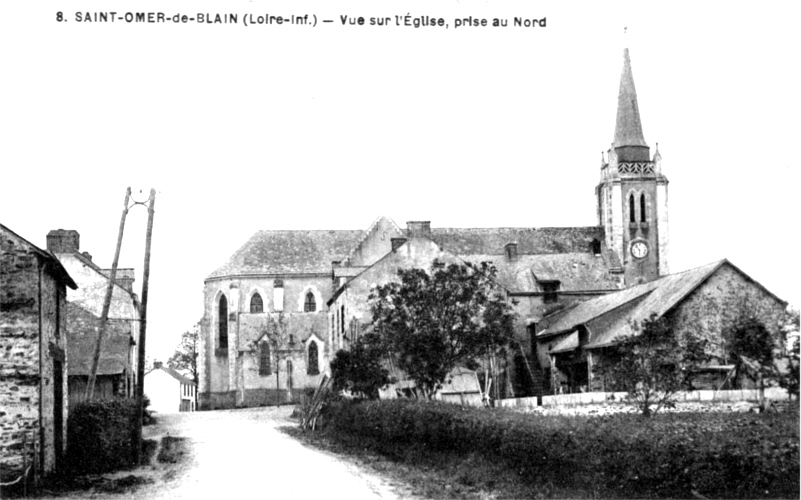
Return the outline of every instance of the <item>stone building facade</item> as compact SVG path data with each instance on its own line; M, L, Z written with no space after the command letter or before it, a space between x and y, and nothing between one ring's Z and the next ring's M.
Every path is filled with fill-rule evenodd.
M111 270L102 268L93 261L91 254L80 251L80 234L74 230L51 230L47 235L47 249L56 256L78 285L78 289L67 293L67 314L69 325L69 354L70 358L69 381L70 402L84 400L87 383L91 372L102 311ZM134 269L118 267L110 304L106 332L103 339L94 392L94 398L134 397L136 388L138 350L136 346L139 338L140 329L138 296L132 291L135 278Z
M0 482L12 482L24 474L31 474L36 479L53 472L58 468L66 448L68 403L67 388L67 322L66 305L67 287L75 291L76 285L65 269L53 255L37 247L0 223Z
M259 231L224 265L206 279L204 291L204 316L202 321L199 355L199 407L203 409L274 404L297 400L304 388L315 386L327 368L331 353L327 332L327 309L325 303L339 285L389 251L391 237L402 232L387 218L380 218L366 231Z

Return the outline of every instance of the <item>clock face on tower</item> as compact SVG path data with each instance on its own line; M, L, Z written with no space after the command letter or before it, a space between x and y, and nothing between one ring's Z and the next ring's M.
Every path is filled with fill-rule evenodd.
M636 258L640 259L646 257L649 251L648 247L646 243L641 241L637 241L632 244L630 248L631 255Z

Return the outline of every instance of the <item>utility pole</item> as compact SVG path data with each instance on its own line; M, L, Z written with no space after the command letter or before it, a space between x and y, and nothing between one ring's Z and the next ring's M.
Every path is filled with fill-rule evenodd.
M135 463L139 463L142 455L142 434L144 407L144 381L145 359L148 289L150 267L150 263L152 232L154 213L155 197L156 194L155 189L151 189L150 194L148 210L148 216L143 274L142 296L140 306L140 336L138 346L137 393L136 395L139 409L137 431L137 445L134 450L135 456Z
M93 359L92 367L86 389L85 395L85 399L90 400L93 396L94 388L97 374L103 338L105 334L109 312L113 291L113 286L116 279L116 275L121 247L125 222L128 211L128 205L131 193L130 186L126 191L123 211L121 217L116 248L103 305L97 339Z

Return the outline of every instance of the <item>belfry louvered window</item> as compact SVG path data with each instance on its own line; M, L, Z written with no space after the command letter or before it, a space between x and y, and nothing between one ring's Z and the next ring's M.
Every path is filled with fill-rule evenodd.
M640 198L640 218L641 222L646 222L647 220L646 203L645 195L641 193Z
M631 194L629 200L629 218L631 223L635 223L636 222L635 201L634 196L635 195Z

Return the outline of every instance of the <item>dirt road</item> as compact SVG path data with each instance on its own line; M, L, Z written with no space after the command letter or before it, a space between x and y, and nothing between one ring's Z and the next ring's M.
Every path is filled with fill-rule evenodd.
M79 497L107 499L156 498L171 499L226 499L247 498L302 499L308 498L395 499L402 495L384 480L332 455L306 447L280 431L278 427L298 425L288 418L292 408L283 407L159 415L157 425L145 427L145 438L162 441L162 437L183 438L185 454L176 464L159 463L154 457L153 465L115 474L117 478L134 475L149 482L126 492L95 491L82 493Z

